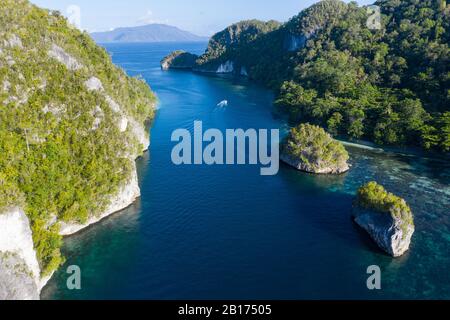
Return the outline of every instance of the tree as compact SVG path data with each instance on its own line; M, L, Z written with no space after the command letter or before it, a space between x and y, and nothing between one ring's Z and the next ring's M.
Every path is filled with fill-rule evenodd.
M440 135L440 148L445 152L449 152L450 150L450 112L445 112L445 113L441 115L438 121L440 130L439 129Z

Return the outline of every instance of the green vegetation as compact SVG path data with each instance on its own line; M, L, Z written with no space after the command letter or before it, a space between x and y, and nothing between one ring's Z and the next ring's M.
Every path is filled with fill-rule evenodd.
M358 190L356 201L356 205L357 205L363 208L377 212L391 214L393 219L398 219L402 221L402 228L406 233L408 226L414 226L414 221L412 212L410 208L407 204L404 199L387 192L384 187L374 182L369 182Z
M173 52L167 56L161 61L161 65L166 69L172 68L187 69L192 69L195 65L198 56L181 50L178 50Z
M207 50L197 61L197 67L201 70L205 70L216 69L218 65L228 60L235 60L234 58L244 56L247 50L251 50L256 40L263 35L277 29L281 24L275 21L264 22L256 20L249 20L234 24L213 36L209 42Z
M207 52L196 62L201 66L214 66L229 59L237 66L245 66L250 78L274 89L278 95L277 104L281 110L289 114L293 124L309 122L324 127L334 135L344 135L353 139L367 139L381 145L409 145L445 152L450 152L450 70L449 51L450 29L450 7L434 0L380 0L375 3L382 9L381 30L370 30L367 25L369 15L366 8L360 7L354 2L348 4L337 0L324 0L312 6L282 25L273 22L247 21L232 26L214 36L211 40Z
M154 96L143 80L128 77L125 72L115 67L106 51L95 44L87 34L71 27L59 13L40 9L25 0L5 0L0 3L0 139L0 212L12 206L22 206L31 222L35 246L43 275L48 275L63 261L60 252L61 238L58 234L58 224L52 221L85 222L91 216L102 212L109 203L111 196L129 179L133 164L133 157L142 150L130 124L125 132L120 132L117 124L122 116L133 119L140 125L153 116ZM80 68L71 70L47 54L55 44L80 63ZM98 78L103 86L103 91L89 91L84 82L92 77ZM115 112L111 106L111 99L121 106L120 113Z
M342 143L335 140L320 127L308 124L302 124L297 127L292 129L289 135L283 143L281 153L292 158L301 161L303 168L310 172L319 172L324 169L329 168L337 168L332 171L338 172L341 171L347 171L348 167L347 163L349 156Z

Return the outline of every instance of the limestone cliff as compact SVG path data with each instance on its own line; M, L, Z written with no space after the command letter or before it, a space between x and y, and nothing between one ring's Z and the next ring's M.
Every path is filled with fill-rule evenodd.
M388 192L381 186L375 182L371 182L359 188L357 197L354 202L353 209L353 216L356 223L367 232L377 245L385 252L394 257L399 257L406 253L409 249L413 235L415 231L414 220L411 210L404 200Z
M409 250L411 242L415 229L413 225L408 225L405 230L402 226L403 221L395 216L386 214L382 214L378 212L369 210L365 210L357 206L355 206L353 210L353 215L356 223L367 232L377 245L385 252L394 257L400 257Z
M105 211L97 215L90 217L88 221L84 223L74 223L62 222L60 229L60 234L64 236L68 236L76 233L91 225L96 223L109 216L114 213L118 212L126 208L132 204L141 195L137 177L136 168L134 168L132 172L132 177L124 185L120 187L119 192L111 198L111 202L110 203Z
M22 209L18 208L10 208L0 213L0 300L12 300L17 299L34 300L39 298L40 276L40 269L34 247L31 230L28 219Z
M39 297L39 291L63 260L60 251L63 235L69 235L130 205L140 196L135 161L150 146L148 123L153 117L156 98L144 80L127 76L123 70L114 66L108 53L94 42L88 34L71 26L59 12L40 9L26 0L5 0L0 2L0 177L0 271L0 299L33 299Z

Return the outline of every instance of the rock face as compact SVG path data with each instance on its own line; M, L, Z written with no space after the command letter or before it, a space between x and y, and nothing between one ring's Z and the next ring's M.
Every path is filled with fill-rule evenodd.
M103 94L109 106L114 113L121 114L121 116L117 123L120 132L124 132L130 127L131 132L142 146L142 151L147 151L150 144L149 134L145 125L137 122L134 118L129 116L125 114L122 107L109 96L105 94L103 84L99 79L95 77L91 77L84 83L86 87L89 91L95 91L99 92Z
M239 68L236 70L234 62L230 60L220 63L215 62L211 64L207 65L200 65L196 62L200 56L179 50L173 52L164 58L161 62L161 70L180 69L189 70L201 73L229 74L235 74L236 72L242 76L248 76L246 68L244 67Z
M359 189L357 198L354 203L353 208L353 217L355 222L366 231L378 246L385 252L394 257L400 257L409 250L411 242L415 229L412 212L404 200L392 194L385 191L383 187L373 182L371 182Z
M220 65L217 70L216 73L220 74L224 74L233 73L234 71L234 65L233 61L229 61L229 60L224 63L220 64Z
M280 156L280 160L301 171L316 174L341 174L346 172L351 168L347 162L349 158L348 154L343 145L334 139L320 127L314 126L307 124L304 124L292 129L289 135L283 143Z
M0 251L0 301L7 300L39 300L39 291L34 278L31 276L31 272L26 263L19 255L9 252L5 253Z
M40 270L33 244L32 233L28 219L24 212L18 208L14 208L0 214L0 300L13 300L17 299L30 300L39 299L40 281Z
M317 161L313 164L309 163L305 163L302 159L291 156L288 154L281 154L280 159L287 164L295 168L300 171L315 174L341 174L345 173L350 170L350 166L346 163L338 164L329 164L321 161ZM308 152L305 152L304 156L309 157Z
M402 228L403 222L399 218L394 218L390 215L368 210L355 206L353 210L354 221L362 228L368 232L368 233L380 248L393 257L397 257L401 256L409 250L413 234L415 230L414 226L408 226L405 232Z
M142 147L142 151L144 152L148 150L150 145L150 140L149 133L145 125L143 125L134 120L134 119L130 118L127 125L131 127L131 130L133 134L136 138Z
M120 188L118 194L111 199L111 202L107 209L102 214L90 218L86 224L67 223L61 222L60 234L64 236L72 235L93 224L97 223L103 219L130 206L136 199L140 197L140 189L138 183L138 179L135 167L134 169L133 167L132 176L129 182Z
M74 71L79 70L82 66L77 60L70 55L65 52L62 48L54 44L53 43L51 50L48 51L48 55L63 64L70 70Z

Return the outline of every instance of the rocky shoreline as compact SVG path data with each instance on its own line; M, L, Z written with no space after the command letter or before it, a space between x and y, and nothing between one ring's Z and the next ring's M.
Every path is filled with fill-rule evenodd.
M404 230L402 227L402 223L401 219L395 218L388 214L384 214L354 206L353 211L353 215L355 223L365 230L377 245L388 254L393 257L399 257L405 254L409 249L415 229L413 225L409 226Z
M316 174L323 175L331 174L338 175L346 173L350 170L350 165L346 164L341 166L333 166L323 167L319 169L315 170L301 161L290 156L286 154L280 154L280 160L294 168L300 171L312 174Z
M348 164L349 156L344 146L339 142L335 140L323 129L317 126L306 124L302 124L297 127L292 128L289 134L283 142L281 146L280 155L280 160L300 171L315 174L342 174L350 170L350 165Z
M22 209L18 208L14 208L5 213L0 214L0 254L2 255L0 261L0 300L39 300L41 291L46 285L54 274L44 277L40 277L40 270L35 249L33 244L32 233L29 220ZM134 167L132 175L127 184L122 187L116 196L114 196L107 210L103 214L90 218L87 223L83 224L72 223L61 223L60 235L66 237L77 233L99 222L108 217L125 209L134 203L140 196L140 191L136 168Z
M77 233L90 226L99 222L115 213L116 213L125 209L131 205L141 196L136 169L137 168L133 168L132 176L127 184L121 187L118 193L111 201L111 203L105 211L105 212L97 216L92 217L84 224L73 223L69 223L61 222L60 235L65 236L69 236Z
M53 275L42 277L33 241L30 223L28 218L22 208L12 208L0 214L0 300L39 300L41 292ZM120 188L118 193L112 197L111 202L107 209L100 215L91 217L86 224L70 223L61 222L60 235L66 237L77 233L99 222L108 217L125 209L134 203L141 195L139 186L135 160L134 160L131 176L127 182ZM150 145L148 134L145 128L134 128L133 132L138 140L143 144L143 152L147 151ZM134 121L130 121L134 125L139 125ZM136 155L130 158L137 158Z

